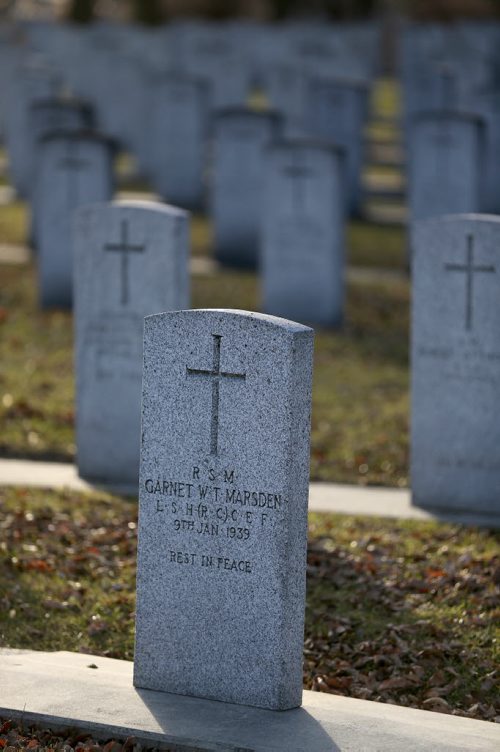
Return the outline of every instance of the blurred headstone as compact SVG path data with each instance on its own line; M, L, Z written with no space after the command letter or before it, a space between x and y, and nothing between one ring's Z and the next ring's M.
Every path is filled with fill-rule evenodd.
M111 200L113 191L113 178L112 165L114 149L110 141L101 135L85 131L57 131L46 135L40 142L40 158L35 190L35 200L37 208L36 230L37 234L39 297L42 307L70 307L72 303L73 271L73 256L71 224L75 210L82 205Z
M31 54L22 57L22 62L12 66L10 80L8 84L7 101L5 112L5 139L9 164L9 174L12 182L18 193L23 197L30 197L33 179L33 158L31 112L30 108L33 102L39 99L56 96L60 88L60 79L54 68L47 64L45 58Z
M75 274L76 391L77 397L76 434L78 471L82 477L119 484L138 483L139 472L143 323L144 317L155 312L189 307L188 244L188 218L185 212L176 208L144 201L92 205L78 209L74 227Z
M498 335L500 328L500 218L482 215L468 215L429 220L416 225L413 238L412 388L411 468L413 505L449 512L497 517L500 513L500 420L496 406L500 397L500 351Z
M200 209L204 202L204 172L206 167L208 138L210 93L209 88L203 80L172 74L156 77L150 85L150 107L143 123L148 139L148 152L147 163L153 186L162 198L176 205L191 209Z
M257 112L242 108L223 110L216 116L211 191L211 214L214 225L216 259L226 265L253 268L257 267L260 230L262 219L265 164L265 147L281 136L282 122L280 116L273 112Z
M307 323L336 326L342 323L344 296L344 266L345 262L344 239L344 157L340 149L311 142L291 142L274 145L266 155L266 186L264 201L261 259L263 298L263 309L268 313Z
M419 115L416 119L411 130L409 180L409 201L411 222L445 214L476 212L481 208L482 192L482 177L484 166L484 146L482 122L476 117L452 113L432 113Z
M345 80L330 80L318 78L310 81L308 92L307 109L309 133L319 139L327 141L343 148L346 156L347 186L347 198L346 207L348 212L355 216L361 214L362 200L362 172L364 160L364 128L367 118L369 89L366 84Z

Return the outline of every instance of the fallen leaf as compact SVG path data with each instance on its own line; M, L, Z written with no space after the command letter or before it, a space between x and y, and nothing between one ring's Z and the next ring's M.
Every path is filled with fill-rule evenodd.
M444 713L450 713L451 711L449 704L441 697L432 697L423 701L422 705L425 709L439 712Z
M404 689L413 688L415 685L415 683L407 678L398 676L396 676L381 682L378 686L378 690L381 692L388 690L397 689Z

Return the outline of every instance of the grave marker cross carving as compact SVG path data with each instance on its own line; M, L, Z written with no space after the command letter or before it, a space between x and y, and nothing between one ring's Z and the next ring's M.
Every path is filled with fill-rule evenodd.
M220 387L220 383L223 378L239 379L246 380L246 374L226 372L220 370L221 335L213 334L213 361L211 370L190 368L186 366L187 375L195 375L207 376L211 379L212 385L211 424L210 433L210 454L217 457L218 451L219 417Z
M471 331L473 323L473 286L475 273L496 273L496 268L491 265L474 265L473 254L474 256L474 241L472 235L467 235L467 256L465 264L450 263L446 263L444 267L446 271L451 271L464 272L466 275L466 294L465 317L465 327L466 331Z
M109 243L104 246L104 250L109 251L121 252L121 303L124 307L128 304L129 296L129 277L128 273L129 267L129 252L144 252L146 246L129 243L128 238L128 221L125 219L121 221L121 235L119 243Z

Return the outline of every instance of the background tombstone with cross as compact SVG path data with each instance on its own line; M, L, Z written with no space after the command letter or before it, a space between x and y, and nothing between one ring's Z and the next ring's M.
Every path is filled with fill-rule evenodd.
M482 181L485 162L483 124L480 118L460 113L440 112L422 113L414 120L410 131L409 148L409 209L411 222L447 214L481 211L484 197Z
M412 427L411 431L413 503L418 506L443 510L453 513L470 512L499 520L500 507L500 338L500 218L486 215L455 215L418 223L414 231L412 341Z
M265 151L267 146L281 136L283 124L281 116L271 111L258 112L247 108L227 108L217 112L214 127L213 160L213 175L210 200L214 231L214 247L216 260L229 266L255 268L258 262L259 237L263 207L262 197L265 166Z
M275 143L266 156L266 180L263 205L263 217L261 239L261 262L263 307L266 312L300 321L338 327L342 323L344 302L344 280L345 176L343 151L330 145L311 141L287 141Z
M38 250L38 266L39 296L42 307L71 307L73 292L73 258L71 225L75 209L85 204L111 200L113 193L113 144L106 138L93 132L83 131L55 131L42 138L39 166L35 189L36 219L36 230Z
M78 469L81 476L116 483L137 483L139 467L140 415L143 318L153 312L189 307L188 248L188 214L173 207L143 201L106 203L80 208L74 226L75 252L75 316L77 403L76 426Z

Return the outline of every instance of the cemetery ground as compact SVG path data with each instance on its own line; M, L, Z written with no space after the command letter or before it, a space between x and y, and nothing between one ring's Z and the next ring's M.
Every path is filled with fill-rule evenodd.
M348 285L346 324L342 331L318 330L316 335L312 430L311 477L316 480L407 486L408 464L408 322L409 284L402 272L404 252L404 235L400 228L357 223L350 227L349 241L353 271L372 263L375 276L354 273ZM73 339L71 314L60 310L41 312L37 307L34 265L0 264L2 283L0 290L0 417L2 424L0 456L72 461L75 455L73 399ZM259 309L257 278L255 274L219 270L213 273L195 275L192 279L192 305L199 308L208 307ZM0 207L0 228L7 243L18 244L26 235L26 216L18 205ZM207 255L210 229L204 219L197 217L192 224L194 255ZM396 274L377 273L377 256Z
M450 524L311 514L309 521L308 583L304 659L304 688L492 721L500 714L495 707L499 640L499 534ZM136 550L136 500L110 495L0 487L0 583L0 645L18 648L77 651L133 660ZM347 235L350 268L345 327L340 331L316 331L311 454L311 479L398 487L408 484L408 339L409 285L405 273L405 235L402 227L351 221ZM73 339L71 314L61 311L38 311L33 264L0 264L0 456L74 461L74 428ZM256 275L215 269L192 276L192 306L260 309ZM0 748L64 748L66 738L0 723ZM22 201L0 206L0 237L5 245L22 246L27 236L27 215ZM204 218L192 218L193 255L209 258L210 228ZM75 732L66 742L71 746L98 750ZM377 134L383 141L389 128L379 125ZM380 168L378 174L392 180L393 171ZM118 751L111 742L104 752Z
M495 706L500 639L498 595L500 565L497 533L433 522L394 521L312 513L309 526L308 579L304 661L304 688L493 721L499 711ZM70 650L131 660L133 656L136 544L136 501L111 495L1 488L2 542L0 548L0 580L3 584L0 613L0 642L5 646L45 650Z

